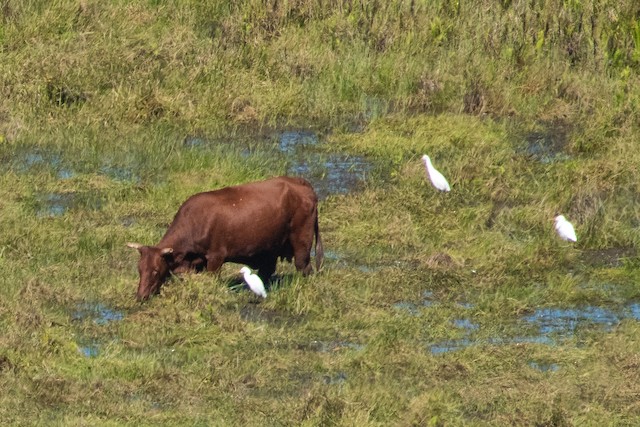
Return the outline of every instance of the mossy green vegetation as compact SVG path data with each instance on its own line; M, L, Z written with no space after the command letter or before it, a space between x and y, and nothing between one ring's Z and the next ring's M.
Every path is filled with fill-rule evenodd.
M633 1L483 1L474 3L439 1L294 1L290 2L132 1L8 1L0 2L0 418L8 425L633 425L640 419L638 361L640 351L638 234L640 165L637 112L640 101L638 9ZM143 304L135 303L137 253L124 245L131 240L151 245L160 239L180 204L192 193L288 173L309 176L322 194L319 220L327 257L322 273L302 278L289 263L281 263L267 299L260 302L239 284L239 265L226 264L219 275L189 274L171 279L160 295ZM437 193L429 184L419 157L427 152L452 185L451 193ZM563 243L554 234L552 217L560 211L576 225L578 244ZM294 140L302 128L307 140Z

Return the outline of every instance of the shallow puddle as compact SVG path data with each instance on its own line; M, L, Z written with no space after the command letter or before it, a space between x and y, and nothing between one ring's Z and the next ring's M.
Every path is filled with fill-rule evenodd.
M496 336L488 338L475 338L475 334L482 330L482 325L476 322L470 317L463 317L450 320L452 326L463 332L463 337L431 343L427 346L432 354L440 354L459 350L476 345L503 345L533 343L554 346L574 338L580 334L591 331L610 332L622 322L627 319L640 320L640 303L636 302L617 307L586 306L569 308L541 308L521 317L511 326L515 327L516 334L508 337ZM422 294L422 302L404 301L395 302L392 306L396 311L414 316L429 316L429 311L420 308L430 308L439 304L431 291L425 290ZM469 311L474 308L474 304L463 301L455 304Z
M549 345L551 346L560 344L565 340L573 338L580 332L584 330L598 330L604 332L610 332L624 320L629 319L640 320L640 303L633 303L616 310L608 308L590 306L575 308L543 308L521 318L517 326L524 331L536 331L532 334L528 333L511 338L494 337L487 339L473 339L473 332L479 330L481 326L467 319L456 319L452 321L456 327L465 331L465 338L449 340L428 345L432 354L441 354L466 348L475 345L489 344L494 345L504 345L529 343Z
M538 161L545 164L568 160L571 158L565 151L568 140L567 136L569 129L567 125L563 123L551 123L546 125L543 130L529 132L525 137L526 146L524 150L526 154Z
M97 325L102 326L106 325L112 322L123 320L125 316L123 312L111 308L101 303L82 302L78 304L72 312L71 317L73 321L83 321L88 320ZM76 341L78 349L83 356L89 358L95 358L99 356L101 352L101 344L97 339L89 337L81 333Z
M611 310L599 307L585 307L581 308L564 309L560 308L547 308L536 310L534 313L523 318L524 322L531 324L537 327L541 335L551 335L565 337L573 336L579 328L598 327L609 332L612 328L620 323L622 313L615 313Z
M423 299L422 304L425 307L429 307L433 306L435 302L433 292L429 291L423 291L422 296Z
M342 372L338 372L337 374L333 375L324 375L323 378L323 382L327 385L341 385L345 383L347 379L347 377L346 373Z
M35 214L39 217L54 217L63 215L68 209L74 205L75 193L50 193L48 194L42 195L37 198L37 203L38 207Z
M101 303L79 303L77 306L72 315L72 319L76 321L80 321L88 319L92 320L96 325L105 325L111 322L123 320L125 316L123 312L110 308Z
M83 209L96 210L100 209L102 205L101 199L95 194L70 192L66 193L47 193L36 196L35 205L35 212L38 217L55 217L63 215L69 210L79 208Z
M34 152L30 153L25 153L23 163L25 169L40 165L44 165L55 166L60 163L60 158L57 156L49 155L46 159L44 155L38 152Z
M100 352L100 346L96 342L92 342L90 343L82 344L78 344L78 348L81 354L85 357L90 358L94 358L99 356Z
M533 344L556 345L556 341L546 336L518 336L511 338L502 338L476 339L468 337L458 339L446 340L428 346L431 353L435 355L462 350L471 346L490 345L496 346L499 345L522 344Z
M301 176L308 180L314 188L320 200L324 199L330 195L344 195L359 188L364 184L367 175L371 169L371 165L363 157L332 154L327 155L314 153L308 153L304 157L291 162L287 170L287 175Z
M278 137L278 145L281 152L291 155L298 151L305 148L305 147L318 145L319 141L318 135L310 131L298 130L283 131Z
M116 181L138 183L140 183L140 178L134 171L134 167L129 167L117 166L110 164L105 164L100 168L100 172L104 175Z
M60 169L59 168L57 175L59 179L65 180L73 178L76 174L72 170L64 168Z
M362 188L368 176L374 169L374 163L362 156L349 155L344 153L328 150L325 142L314 132L306 130L286 130L265 138L265 136L243 141L212 141L200 136L188 135L183 142L183 146L190 149L206 149L214 145L232 147L239 149L242 157L249 158L255 155L264 154L268 157L280 158L286 164L284 174L303 177L311 183L320 199L324 199L330 195L343 195Z
M331 249L324 251L324 258L325 260L334 261L342 261L346 258L345 257L344 255L338 252Z
M67 180L75 177L79 172L71 167L74 159L72 154L64 154L37 148L24 148L19 150L8 163L8 167L18 173L31 173L35 171L52 172L61 180ZM112 179L117 181L139 183L140 179L133 166L116 164L109 162L99 167L92 166L86 163L82 168L81 172L92 173L99 173Z
M17 153L13 159L12 167L15 170L22 173L27 172L34 168L51 168L55 169L59 168L62 162L61 158L59 155L39 150L22 150Z
M474 343L471 339L465 338L466 339L453 340L449 340L445 341L435 344L429 346L430 352L435 355L446 353L454 351L461 350L474 344Z
M240 317L245 321L256 323L268 323L278 325L285 325L299 322L300 318L292 315L288 315L284 313L262 307L258 304L248 304L240 309Z
M640 303L634 303L627 306L627 310L629 311L629 315L628 317L636 320L640 320Z
M530 367L536 370L543 372L555 372L559 370L560 368L558 364L554 363L545 362L537 361L529 361L528 364Z
M373 170L373 163L361 156L353 156L341 153L327 152L322 151L322 143L316 134L308 131L285 131L278 135L278 148L286 157L288 164L286 174L300 176L310 181L320 199L323 199L330 195L339 194L347 194L362 187L368 174Z
M467 319L454 319L452 322L455 327L460 329L469 330L467 331L476 330L480 327L477 323L473 323L471 320Z
M419 315L419 307L432 307L438 303L432 291L426 290L422 292L422 300L417 303L410 301L399 301L392 306L397 309L402 311L406 311L413 315Z
M394 308L399 311L407 313L414 316L419 316L420 312L417 305L414 303L406 301L401 301L394 304L393 305Z
M65 180L73 178L76 174L75 171L65 164L61 155L39 149L28 148L18 149L18 152L5 165L18 173L30 173L35 170L48 171L53 171L56 175L58 179Z
M352 269L354 268L363 273L367 274L374 273L378 271L384 267L380 264L376 265L364 264L359 264L355 262L350 260L348 256L333 250L325 250L324 255L324 263L331 264L333 268L348 269Z

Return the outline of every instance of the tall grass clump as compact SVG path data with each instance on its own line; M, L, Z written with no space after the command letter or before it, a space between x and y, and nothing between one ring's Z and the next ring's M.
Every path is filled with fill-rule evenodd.
M543 1L532 6L525 2L485 2L475 6L445 2L255 2L225 3L126 2L119 6L92 2L6 2L4 11L2 87L5 111L12 117L5 125L14 128L26 120L87 123L101 122L109 127L146 125L157 121L215 133L230 128L295 123L308 119L332 125L340 117L368 119L390 111L425 113L444 111L537 117L580 119L592 115L594 110L611 111L612 103L629 102L617 97L620 82L634 94L635 68L638 61L633 3Z

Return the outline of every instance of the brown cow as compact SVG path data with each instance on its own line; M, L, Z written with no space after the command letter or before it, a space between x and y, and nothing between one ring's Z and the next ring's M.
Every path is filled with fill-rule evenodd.
M162 284L172 271L177 273L192 269L216 272L224 262L242 263L258 270L258 275L266 282L274 272L278 257L291 261L294 257L296 269L306 275L312 272L310 260L314 236L316 240L316 269L320 268L323 257L323 249L318 226L317 197L311 185L304 179L284 176L263 181L234 186L193 195L182 204L164 236L156 246L146 246L129 242L127 246L137 249L141 255L138 266L140 278L137 294L138 301L146 299L152 294L158 293Z

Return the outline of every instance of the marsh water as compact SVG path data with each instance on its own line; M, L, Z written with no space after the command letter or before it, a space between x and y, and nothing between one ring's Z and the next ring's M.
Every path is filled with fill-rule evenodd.
M467 316L451 319L451 327L459 333L456 339L425 343L427 351L437 356L477 345L501 345L523 343L533 343L553 346L574 339L589 331L609 332L626 320L640 320L640 303L634 302L616 306L543 307L513 320L513 324L504 326L509 332L504 335L487 333L483 324L474 317L475 308L473 302L461 302L460 307L469 312ZM285 165L284 173L305 178L311 182L321 199L336 195L346 195L364 188L371 173L381 167L365 157L333 150L317 133L304 130L287 130L273 135L269 138L243 143L242 156L247 157L257 154L277 156ZM34 194L30 200L35 215L42 218L63 216L69 209L100 210L105 202L99 193L90 193L57 191ZM61 153L25 149L16 155L9 166L17 173L26 174L36 170L45 170L61 181L69 180L86 171L79 170ZM563 161L569 158L563 151L567 130L561 126L529 133L524 139L526 146L523 153L542 163ZM70 311L71 319L80 322L90 321L100 328L126 318L126 312L116 310L99 302L90 303L82 302ZM326 267L336 269L355 269L360 274L375 274L390 266L362 262L327 247L326 254ZM427 317L430 310L441 304L429 290L424 290L420 301L397 301L388 310L399 315ZM621 259L636 254L632 248L611 248L597 251L584 251L583 258L586 264L619 268L622 264ZM136 184L141 182L134 163L129 165L105 160L94 172L113 180ZM257 305L248 305L240 310L241 319L248 322L265 322L283 325L295 320L282 313L266 310ZM342 349L361 352L367 343L319 339L301 345L302 349L321 352L330 352ZM87 357L99 357L103 342L80 335L77 342L80 352ZM189 136L184 140L181 150L207 150L215 143L202 138ZM541 361L530 361L528 365L537 370L551 372L558 370L559 366ZM128 227L135 223L135 217L127 217L121 221L122 226ZM330 383L343 382L345 377L340 374L326 381Z
M554 123L543 123L540 128L527 133L524 138L525 145L522 151L533 159L541 163L546 164L572 159L565 149L568 143L568 135L570 131L570 127L566 124L561 122Z
M373 161L362 156L350 154L332 150L329 144L316 133L305 130L287 130L252 139L241 139L234 142L210 140L202 137L187 136L182 144L186 149L197 150L207 150L215 146L228 146L241 147L241 153L244 158L249 158L253 156L262 156L272 158L284 163L284 168L279 173L306 178L313 186L321 200L331 195L344 195L362 188L367 180L369 174L378 166Z
M304 131L288 131L281 133L278 137L278 146L280 150L287 158L287 174L304 177L312 183L321 200L332 194L346 194L359 188L365 183L368 174L373 168L373 163L364 157L323 150L323 144L315 133Z
M81 302L70 310L71 319L75 322L90 322L98 326L106 326L113 322L122 321L125 317L125 313L110 307L100 302ZM77 335L76 343L79 351L83 356L92 358L100 356L101 348L104 344L103 340L91 337L79 331Z
M511 331L515 330L517 334L508 336L493 336L481 338L474 337L475 333L482 329L482 325L467 318L452 319L452 326L462 331L464 337L429 344L428 349L434 354L440 354L463 349L473 345L498 345L528 343L533 343L549 345L558 345L570 340L580 340L582 335L592 331L609 332L622 323L625 319L640 320L640 306L637 302L619 307L607 307L585 306L569 308L541 308L514 321L512 325L508 325Z
M632 303L616 307L585 306L568 308L541 308L514 320L510 325L503 325L511 332L504 336L496 335L487 337L483 332L484 327L481 322L474 320L473 304L466 302L457 304L470 312L468 316L451 319L452 328L461 332L462 338L426 343L426 350L436 355L462 350L471 346L520 344L525 343L542 344L552 346L559 345L566 341L579 339L580 335L592 331L610 332L627 319L640 321L640 303ZM79 322L90 322L98 326L107 326L111 323L123 320L126 316L125 312L109 307L99 302L81 302L70 313L72 320ZM268 323L280 327L302 321L284 313L264 308L258 304L250 303L240 309L240 316L244 321L258 323ZM363 351L366 347L366 343L352 341L319 339L298 344L298 349L324 353L332 353L338 351ZM401 301L393 304L391 309L399 314L427 318L429 314L429 309L437 307L441 303L434 299L432 292L426 291L422 294L424 298L420 303ZM99 357L103 343L99 340L79 334L77 344L80 352L87 357ZM559 366L531 360L528 364L533 368L543 371L557 371Z

